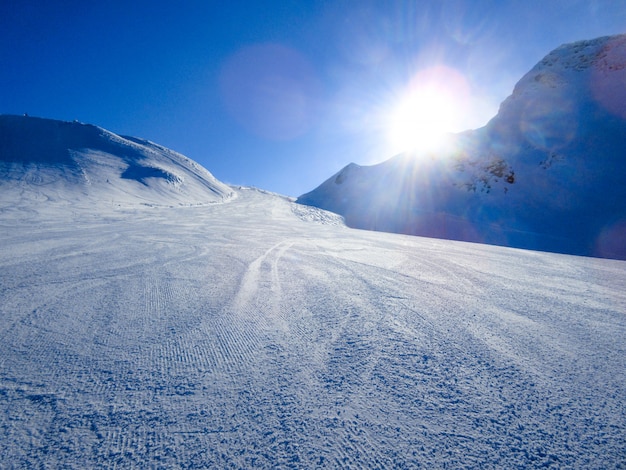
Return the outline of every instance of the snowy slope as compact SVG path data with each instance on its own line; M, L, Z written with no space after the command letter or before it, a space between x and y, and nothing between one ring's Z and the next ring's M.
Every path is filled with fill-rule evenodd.
M228 204L180 207L129 208L97 217L93 211L76 209L73 223L0 212L0 467L20 468L620 468L626 456L626 370L624 366L626 327L626 262L543 253L483 245L348 229L326 213L262 191L242 188Z
M257 189L227 187L190 159L151 142L116 135L95 126L25 117L0 117L0 468L27 468L609 468L620 467L626 455L626 370L624 364L626 325L626 262L551 254L484 245L347 229L340 216ZM417 163L401 156L371 169L350 165L328 184L352 187L355 194L367 195L373 184L397 203L410 184L430 190L420 193L422 208L445 200L449 213L422 215L426 219L478 236L478 228L449 208L465 207L468 180L490 185L492 190L471 192L484 200L498 188L511 195L525 169L515 167L515 184L506 182L508 168L472 162L469 154L455 162L466 170L450 173L445 160ZM483 144L470 133L456 137L474 145ZM513 98L502 106L513 115L519 103ZM558 169L561 159L556 157L542 166ZM489 132L504 133L493 120ZM500 182L479 178L486 171ZM413 211L412 201L396 210ZM397 176L410 167L411 178Z
M122 137L95 126L74 122L66 122L23 116L0 115L0 211L48 211L63 206L69 213L72 208L97 206L99 210L140 205L184 205L220 202L230 197L232 190L217 180L201 166L182 155L150 142L130 137Z
M348 224L354 227L473 241L559 252L626 259L626 145L626 34L564 45L549 54L519 81L510 97L503 102L498 114L483 128L452 136L449 148L436 155L400 155L376 166L366 167L350 164L310 193L300 196L298 202L328 209L344 216Z

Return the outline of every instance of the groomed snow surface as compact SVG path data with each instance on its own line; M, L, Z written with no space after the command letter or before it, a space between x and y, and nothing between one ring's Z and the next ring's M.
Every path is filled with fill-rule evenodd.
M237 189L238 195L224 203L193 207L149 207L111 211L104 216L89 210L20 218L19 211L0 213L0 467L12 468L621 468L626 460L625 358L626 318L626 262L577 257L348 229L327 213L295 204L285 198L249 189Z

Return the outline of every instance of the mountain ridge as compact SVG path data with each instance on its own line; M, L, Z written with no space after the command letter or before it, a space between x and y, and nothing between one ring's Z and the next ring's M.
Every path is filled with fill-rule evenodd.
M626 193L621 182L626 178L626 93L617 86L626 82L626 35L617 35L563 45L548 54L517 83L511 95L503 101L496 116L482 128L452 135L448 149L437 155L402 154L373 166L347 166L310 192L298 197L297 202L333 211L345 217L348 225L353 227L582 255L626 259L626 249L622 241L626 233Z

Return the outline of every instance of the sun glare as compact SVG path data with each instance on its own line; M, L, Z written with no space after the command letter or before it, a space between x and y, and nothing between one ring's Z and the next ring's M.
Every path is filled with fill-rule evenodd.
M463 126L467 109L467 102L469 95L469 87L464 77L457 71L448 67L436 66L422 71L415 75L408 88L399 98L389 113L386 125L389 144L395 152L414 151L418 154L431 153L441 148L445 141L448 134L464 130Z

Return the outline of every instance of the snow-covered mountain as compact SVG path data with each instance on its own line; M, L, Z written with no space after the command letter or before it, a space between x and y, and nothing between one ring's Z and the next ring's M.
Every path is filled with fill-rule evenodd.
M131 137L123 137L92 125L23 116L0 115L0 211L24 208L37 211L47 211L61 207L98 207L99 209L142 205L191 205L218 202L228 198L233 194L232 189L215 179L206 169L184 156L151 142ZM33 205L34 200L47 203Z
M518 82L512 94L503 102L497 115L483 128L451 136L449 148L435 155L402 154L375 166L349 165L312 191L298 198L298 202L330 210L344 216L348 225L354 227L602 257L626 258L626 95L626 34L564 45L551 52Z

